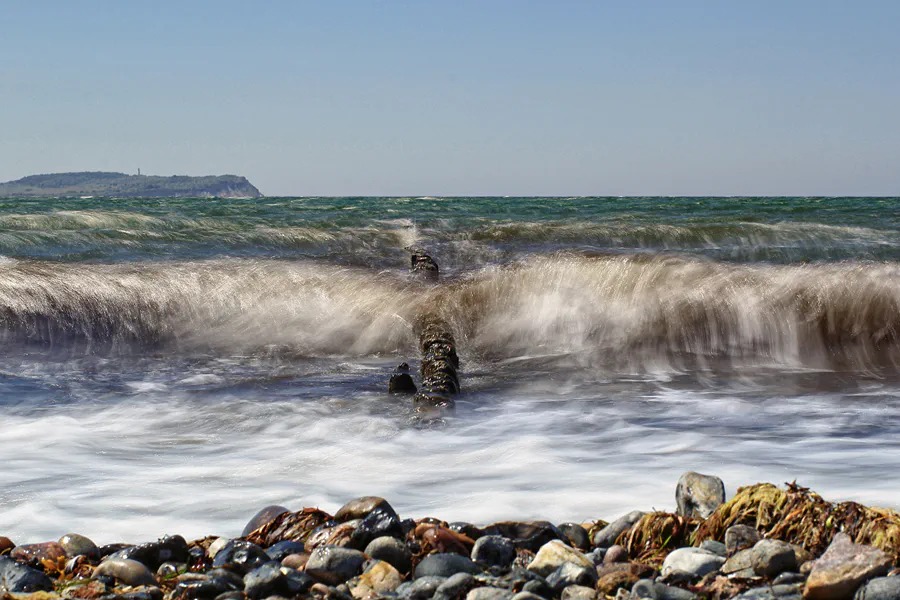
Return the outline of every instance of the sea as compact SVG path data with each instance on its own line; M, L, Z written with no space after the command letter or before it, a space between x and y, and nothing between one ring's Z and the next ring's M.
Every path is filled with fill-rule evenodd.
M633 509L673 511L678 476L691 470L722 477L729 497L741 485L796 482L828 498L900 509L900 198L700 197L437 198L433 197L269 197L257 199L60 198L0 200L0 533L19 543L48 541L76 531L99 543L148 541L166 534L236 536L256 510L271 504L332 510L363 494L385 496L403 518L433 516L485 525L500 520L607 521ZM402 361L417 371L420 359L413 323L425 311L441 313L453 330L461 363L456 412L438 427L416 425L410 396L388 394L388 378ZM409 275L409 247L425 248L440 265L440 282L429 284Z

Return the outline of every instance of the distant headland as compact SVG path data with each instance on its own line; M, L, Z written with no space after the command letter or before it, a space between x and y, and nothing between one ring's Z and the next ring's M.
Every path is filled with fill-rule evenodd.
M0 197L37 197L86 195L120 197L208 197L231 198L255 198L263 196L245 177L232 175L191 177L187 176L161 176L131 175L113 172L72 172L66 173L31 175L21 179L0 184Z

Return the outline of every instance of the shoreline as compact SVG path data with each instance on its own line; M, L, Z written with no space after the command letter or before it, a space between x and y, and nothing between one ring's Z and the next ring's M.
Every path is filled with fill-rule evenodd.
M428 518L403 520L385 499L371 496L351 500L332 515L312 507L293 512L283 506L267 506L252 517L239 538L209 536L189 542L177 534L136 545L117 543L98 547L84 535L68 534L58 540L17 545L0 533L0 592L71 598L123 597L130 600L195 599L241 600L272 597L370 600L381 597L415 600L502 600L516 596L518 600L597 600L601 598L672 600L742 598L807 598L813 600L851 598L863 585L900 589L900 516L895 510L866 507L854 502L829 503L805 487L758 484L738 488L735 496L725 499L723 482L715 476L687 473L677 482L675 513L633 511L614 520L555 524L545 521L504 521L484 526Z

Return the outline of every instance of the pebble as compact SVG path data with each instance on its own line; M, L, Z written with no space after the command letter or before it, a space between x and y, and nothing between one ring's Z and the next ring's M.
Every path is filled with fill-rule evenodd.
M476 541L486 533L480 528L470 523L464 522L454 522L449 524L449 530L465 535L474 541Z
M99 549L93 541L82 535L74 533L70 533L61 537L58 542L63 548L68 557L72 557L82 555L92 559L99 559L100 555Z
M243 578L244 588L244 592L246 596L254 600L268 597L274 595L291 595L286 575L281 570L281 565L276 562L269 562L247 573Z
M283 559L292 554L300 554L305 552L304 544L301 542L289 540L284 540L273 545L265 549L265 553L269 556L271 560L281 562Z
M706 550L723 557L727 557L727 548L724 543L713 540L705 540L700 544L700 548Z
M232 540L229 538L223 537L219 537L212 542L207 549L207 554L210 559L214 559L220 550Z
M878 577L870 580L855 593L855 600L900 600L900 576L895 576L891 577Z
M60 558L65 558L67 555L64 547L57 542L44 542L46 543L29 544L17 546L10 551L9 556L14 560L28 565L38 569L43 569L42 561L46 560L57 563Z
M725 561L720 570L724 574L728 575L748 570L752 572L753 566L753 552L752 548L746 548L735 553Z
M411 553L407 544L396 538L384 536L376 538L369 543L364 550L365 554L373 558L385 561L390 564L403 574L409 573L412 568L412 560Z
M42 572L23 564L17 562L5 556L0 556L0 587L11 593L31 593L41 591L52 591L54 587L53 581Z
M415 579L426 577L449 577L458 573L468 573L472 574L479 573L483 570L468 557L457 554L447 553L438 553L427 556L416 566L414 574Z
M639 580L638 576L629 570L618 570L606 574L599 577L596 587L598 591L607 596L615 595L620 590L630 590L633 585Z
M573 547L577 548L583 551L589 550L591 545L589 535L586 529L581 524L567 522L558 525L558 529L566 536Z
M300 570L304 569L309 557L309 553L304 553L300 554L293 554L289 555L280 562L284 566Z
M444 581L436 590L431 600L453 600L460 597L471 589L476 586L476 580L470 573L457 573Z
M634 584L631 589L632 596L636 598L647 598L651 600L693 600L697 598L695 594L687 590L668 585L648 579L641 579Z
M474 545L471 554L471 559L475 562L490 567L494 566L502 568L507 568L511 566L516 557L516 551L515 547L511 541L501 536L495 535L486 535L479 538Z
M288 508L278 505L271 505L265 507L257 512L246 524L241 533L240 537L246 537L259 528L269 523L277 517L285 513L290 512Z
M282 566L281 571L284 573L288 583L288 586L292 593L291 595L296 596L308 592L312 586L317 582L308 574L289 567Z
M317 580L330 585L335 585L342 583L360 574L366 558L362 552L353 549L330 545L318 546L310 555L305 567L305 572Z
M745 525L733 525L727 529L724 536L726 549L726 553L730 555L740 550L753 546L762 538L755 528Z
M718 506L724 503L725 499L724 483L719 477L692 472L687 472L682 475L677 484L676 493L677 514L689 517L698 517L704 519L710 516Z
M348 586L353 597L359 599L363 599L382 595L394 591L403 581L403 577L395 567L385 561L379 560L373 560L361 575L349 581Z
M694 579L718 570L725 564L725 559L711 552L698 548L687 547L674 550L664 560L661 572L663 578L669 580L681 578Z
M352 500L344 505L335 513L334 518L340 522L357 519L363 519L367 516L374 510L378 508L386 508L389 512L397 514L391 506L384 498L375 496L367 496Z
M491 587L485 586L487 587L480 587L470 590L466 596L466 600L509 600L513 595L511 591L503 588Z
M112 554L107 558L134 560L143 564L153 571L157 570L163 562L188 562L190 554L188 544L181 535L166 536L156 541L127 547Z
M554 595L554 590L541 576L536 576L540 578L528 581L521 587L522 591L532 593L544 598L552 598Z
M271 560L264 550L256 544L243 540L235 539L228 542L217 553L212 563L212 568L222 568L236 572L242 576Z
M179 582L175 587L174 592L175 597L193 600L200 599L211 599L225 593L237 591L235 587L229 582L221 578L212 578L210 579Z
M546 580L548 585L557 593L561 593L566 587L574 585L594 587L598 580L598 573L593 565L589 566L577 565L570 562L566 562L561 565L555 570L547 576Z
M772 584L775 585L785 584L804 583L807 577L798 572L783 572L773 579Z
M752 568L757 575L768 578L772 578L785 571L793 571L798 567L793 547L784 541L772 539L762 539L753 546L751 553Z
M593 538L593 544L596 546L607 548L613 545L621 534L629 529L647 513L640 511L633 511L620 517L596 533Z
M604 558L605 558L606 548L596 548L585 555L588 559L592 561L595 565L603 564Z
M892 557L880 549L870 546L854 544L847 534L837 533L822 556L814 561L802 595L808 600L839 600L850 599L863 582L869 579L883 575L889 571L893 561Z
M375 508L361 520L352 532L348 546L360 550L365 549L370 542L379 537L391 537L402 538L404 533L399 517L386 501L383 505Z
M244 587L244 579L239 575L229 570L219 568L221 569L211 569L205 574L210 578L221 578L233 584L237 590L242 590Z
M594 568L594 563L583 554L567 545L563 541L554 540L542 545L534 558L529 564L527 569L540 575L545 577L554 571L564 563L569 562L581 566L590 568Z
M148 585L154 586L158 585L152 573L147 566L138 561L129 559L109 557L101 563L95 570L93 574L95 578L104 575L112 577L125 584L133 586Z
M614 545L606 550L603 560L603 564L607 564L628 562L628 554L625 548L619 545Z
M439 576L423 576L412 581L408 581L400 585L395 591L398 596L407 600L425 600L433 597L436 591L448 578Z
M597 592L592 586L590 587L579 585L570 585L563 590L561 596L561 600L596 600L597 596Z
M512 600L546 600L546 598L528 591L522 591L512 596Z
M736 596L735 599L744 600L802 600L802 585L795 584L789 585L782 585L764 586L750 589Z

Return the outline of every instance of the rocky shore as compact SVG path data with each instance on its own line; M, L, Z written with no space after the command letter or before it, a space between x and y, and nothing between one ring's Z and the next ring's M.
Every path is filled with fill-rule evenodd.
M507 521L486 525L443 521L437 518L402 519L384 498L364 497L350 501L333 515L312 507L293 512L282 506L266 506L250 520L239 538L208 537L189 542L176 534L138 545L110 544L99 547L82 534L68 534L56 541L18 545L0 536L0 598L139 600L239 600L282 599L371 600L379 598L406 600L638 600L686 600L740 598L744 600L900 600L900 516L895 511L865 507L851 502L834 504L793 483L781 488L766 483L742 488L726 503L723 483L717 477L686 472L676 486L677 513L633 511L611 522L560 523Z

